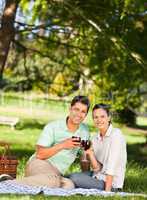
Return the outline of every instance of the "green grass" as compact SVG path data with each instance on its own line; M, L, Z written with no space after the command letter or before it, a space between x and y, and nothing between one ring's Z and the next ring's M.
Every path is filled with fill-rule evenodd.
M24 173L24 167L29 157L34 153L35 145L37 139L42 129L47 122L55 119L59 119L66 116L68 109L67 104L63 103L58 103L53 101L41 104L41 103L38 99L38 104L31 102L31 106L29 108L30 102L24 102L22 103L19 99L19 103L14 100L13 104L10 100L3 103L0 107L0 115L15 116L20 117L20 123L17 125L15 130L11 130L10 126L4 126L0 125L0 140L8 141L12 143L12 153L18 156L19 160L18 173L18 177L22 177ZM143 144L145 144L145 137L141 129L137 128L129 128L125 126L121 126L117 124L122 130L125 135L127 142L128 156L128 160L124 190L125 192L146 193L147 195L147 147ZM43 195L32 196L2 195L1 194L0 199L37 199L58 199L59 197L44 197ZM69 197L61 197L59 199L80 199L82 198L91 200L98 199L122 199L122 198L117 196L113 197L106 198L89 196L89 197L77 195ZM147 119L143 118L139 118L137 122L141 128L146 128ZM80 170L77 160L70 168L69 172L72 172ZM133 200L140 199L145 199L142 197L122 197L125 199ZM88 123L92 130L94 130L91 123L91 119L90 113L86 121Z
M120 197L116 195L114 198L114 196L112 197L108 197L92 196L88 196L76 195L67 197L51 196L46 197L48 196L39 195L35 196L29 195L1 195L0 198L2 200L12 199L13 200L17 199L22 200L49 200L47 199L52 200L80 200L82 199L87 200L123 200L121 199L126 200L143 200L146 198L142 197Z

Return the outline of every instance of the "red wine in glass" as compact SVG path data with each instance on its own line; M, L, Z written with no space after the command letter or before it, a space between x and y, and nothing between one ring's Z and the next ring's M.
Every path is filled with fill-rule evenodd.
M81 138L78 136L72 136L72 139L77 142L81 142Z
M85 151L90 148L91 143L90 140L81 140L81 145L84 149Z

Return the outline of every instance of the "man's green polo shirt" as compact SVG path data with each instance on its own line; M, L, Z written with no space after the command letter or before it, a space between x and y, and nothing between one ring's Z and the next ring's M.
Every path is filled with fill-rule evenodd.
M80 136L82 140L83 139L89 139L89 132L87 127L85 124L81 123L78 129L73 133L74 132L69 132L66 123L66 119L62 120L60 120L52 122L46 125L42 132L42 133L37 143L37 145L43 146L46 147L50 147L61 142L68 138L70 138L73 136ZM79 148L79 147L71 149L66 149L62 150L53 156L48 159L46 159L62 173L60 174L64 174L66 171L74 161L78 152Z

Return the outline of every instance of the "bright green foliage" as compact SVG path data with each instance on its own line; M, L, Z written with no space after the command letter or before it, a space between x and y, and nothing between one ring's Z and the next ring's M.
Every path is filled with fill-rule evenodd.
M38 0L32 1L26 0L22 0L20 6L25 18L25 24L18 24L18 31L16 35L20 44L15 47L19 55L23 55L26 59L24 63L22 62L23 56L13 65L13 70L11 74L15 77L23 75L23 81L29 83L31 88L39 89L43 91L56 91L56 95L63 96L68 95L79 89L79 93L90 94L94 103L98 99L102 101L111 103L116 110L120 111L124 109L129 109L133 110L140 106L140 87L147 79L146 75L147 73L146 61L147 55L147 36L146 38L147 31L146 24L147 22L145 13L146 7L145 1L137 0L107 0L103 1L91 0L49 0ZM62 73L62 80L56 78Z

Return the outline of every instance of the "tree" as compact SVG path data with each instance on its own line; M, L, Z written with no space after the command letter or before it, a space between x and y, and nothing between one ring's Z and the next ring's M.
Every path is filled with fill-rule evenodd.
M146 41L146 18L144 1L116 0L96 1L98 0L56 0L52 1L42 0L31 1L27 0L21 0L19 6L24 17L24 21L15 21L15 37L13 41L13 45L12 53L14 48L16 52L10 66L10 60L8 63L10 68L11 76L15 76L15 81L18 80L24 83L31 84L32 88L37 86L44 91L46 86L51 87L51 91L56 91L58 95L62 96L71 94L80 88L82 92L89 94L88 87L91 91L91 93L99 98L113 102L115 109L120 112L126 108L133 110L140 105L140 86L146 81L146 46L144 45ZM142 42L139 41L142 37Z
M6 0L5 2L5 6L2 17L1 21L0 34L0 80L2 80L2 76L3 76L4 69L8 54L11 42L13 39L15 35L15 31L14 24L15 20L16 12L18 6L19 0Z

